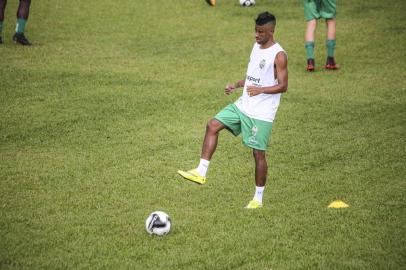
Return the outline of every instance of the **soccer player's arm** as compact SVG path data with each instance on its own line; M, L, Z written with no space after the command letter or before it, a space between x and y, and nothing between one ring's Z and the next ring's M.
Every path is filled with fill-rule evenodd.
M288 88L288 77L287 60L287 56L285 52L280 52L275 56L276 75L278 82L278 84L274 86L270 87L265 87L249 86L248 89L248 93L250 96L254 96L262 93L269 94L274 94L286 92Z
M244 86L245 82L245 80L239 80L237 81L233 84L227 84L225 88L225 93L228 95L235 91L236 89Z

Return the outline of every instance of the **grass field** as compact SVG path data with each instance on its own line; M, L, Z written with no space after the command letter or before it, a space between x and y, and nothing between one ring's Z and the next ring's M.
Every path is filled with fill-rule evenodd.
M302 2L295 0L258 0L254 8L240 8L236 0L220 0L215 8L207 6L203 0L97 1L33 0L26 34L34 46L22 47L11 43L18 1L8 2L0 57L0 269L250 269L406 269L406 187L405 182L406 134L406 33L405 0L338 1L338 22L336 58L343 68L335 73L322 70L326 56L324 23L317 30L316 53L317 72L311 74L305 73L304 24ZM225 96L223 90L225 84L243 78L253 41L253 19L263 10L270 10L278 18L276 38L289 54L289 91L282 97L268 153L269 176L264 198L265 207L257 211L248 211L242 208L252 197L254 189L252 152L227 132L221 134L218 148L210 166L207 184L201 187L183 180L175 173L179 169L189 169L197 165L206 122L241 93ZM144 219L154 210L165 210L173 220L173 231L163 238L149 236L144 229ZM351 206L345 209L328 209L327 204L340 198Z

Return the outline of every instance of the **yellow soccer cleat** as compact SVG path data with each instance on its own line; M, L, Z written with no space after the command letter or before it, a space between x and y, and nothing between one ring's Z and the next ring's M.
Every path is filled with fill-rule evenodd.
M214 6L216 5L216 0L206 0L206 1L209 5Z
M192 169L194 170L185 171L179 170L178 173L183 177L186 179L199 184L205 184L206 182L206 177L201 176L196 170L197 169Z
M244 207L247 209L254 209L263 207L263 204L256 200L253 200L249 202L247 206Z

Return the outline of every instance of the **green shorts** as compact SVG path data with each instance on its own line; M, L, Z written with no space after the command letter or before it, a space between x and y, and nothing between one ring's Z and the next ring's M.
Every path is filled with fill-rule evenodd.
M304 11L306 20L309 21L315 19L321 19L319 18L330 19L335 18L336 14L336 0L303 0L304 4Z
M267 148L271 134L272 126L272 122L269 122L251 118L247 116L239 110L235 104L230 104L218 113L214 118L223 123L228 130L235 136L238 136L242 132L243 142L246 146L251 148L265 151Z

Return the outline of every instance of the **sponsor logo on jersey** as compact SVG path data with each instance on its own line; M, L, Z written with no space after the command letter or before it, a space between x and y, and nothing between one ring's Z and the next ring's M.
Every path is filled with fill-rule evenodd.
M260 80L260 78L255 78L251 76L247 76L247 80L251 82L253 82L259 84Z

